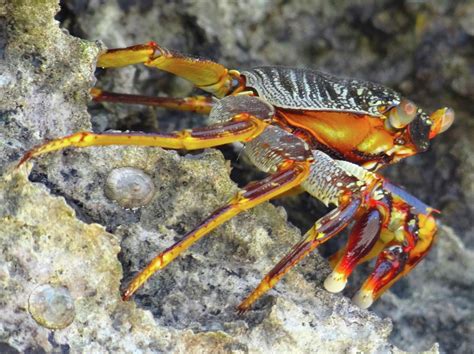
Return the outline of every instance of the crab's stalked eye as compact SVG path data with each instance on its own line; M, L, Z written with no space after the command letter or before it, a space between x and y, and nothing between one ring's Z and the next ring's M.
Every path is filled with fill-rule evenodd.
M429 139L433 138L437 135L447 130L453 123L455 118L455 114L453 109L445 107L446 108L439 109L431 114L430 118L432 122L432 124L429 135Z
M413 102L407 99L402 99L400 103L392 108L388 113L388 122L391 128L395 129L399 129L403 128L408 125L413 121L417 114L418 108Z
M409 124L407 125L402 137L415 147L417 153L425 151L429 148L429 140L433 139L435 136L447 130L452 125L455 116L453 110L449 108L443 108L436 111L429 116L416 107L415 113L416 112L415 116ZM398 107L394 107L399 111L403 109L404 113L401 115L411 116L413 109L414 108L407 104L402 107L403 100ZM387 121L390 122L389 127L393 129L392 122L392 117L396 116L390 110Z

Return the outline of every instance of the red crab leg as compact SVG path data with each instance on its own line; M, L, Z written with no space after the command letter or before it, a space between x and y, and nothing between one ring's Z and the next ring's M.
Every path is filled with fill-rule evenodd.
M138 288L150 277L157 271L163 268L201 238L226 221L243 211L252 208L281 194L300 184L309 175L310 162L293 162L288 160L280 168L278 172L260 181L251 183L233 197L229 204L216 210L210 216L194 229L188 233L179 241L154 258L132 281L123 294L123 300L129 299Z
M371 209L364 214L357 222L353 228L343 255L338 263L334 268L332 273L327 277L324 283L326 290L335 293L342 291L347 283L347 279L355 267L372 249L379 238L382 225L382 216L379 210L375 209Z
M388 289L400 277L402 272L405 267L408 256L408 253L404 251L402 245L399 243L394 243L387 247L382 251L377 259L374 271L371 274L367 280L353 298L353 302L362 308L367 308L371 306L376 297L380 296L384 289Z
M431 215L425 215L419 214L417 217L418 236L408 235L407 240L410 241L403 243L397 242L393 242L382 251L377 260L374 270L353 298L353 300L360 308L367 308L400 278L410 272L428 253L434 241L437 228L435 220Z
M337 253L338 258L336 262L333 261L333 271L327 278L324 283L325 288L329 291L335 293L342 291L345 287L349 276L357 265L365 260L369 257L373 257L380 252L380 245L384 246L386 242L381 242L381 231L386 229L391 219L392 204L392 198L388 197L388 193L383 193L383 185L381 184L370 193L367 204L369 205L367 210L358 219L352 230L347 244L342 251ZM379 251L374 256L374 249Z
M265 122L245 113L236 115L233 120L221 124L217 124L206 127L169 133L109 133L97 134L89 132L82 132L59 138L33 148L26 153L18 164L18 167L28 160L32 158L45 153L62 149L69 147L83 147L113 145L125 145L154 146L173 149L184 149L188 150L208 148L238 141L248 141L259 135L267 125Z
M169 109L184 111L190 111L204 114L208 114L212 108L213 104L213 101L211 97L203 96L197 96L180 98L164 97L157 97L138 95L119 93L104 91L94 87L90 92L95 102L109 102L129 104L135 104L161 107Z
M174 74L190 81L200 88L218 97L223 97L228 93L235 79L239 80L240 75L237 71L229 70L222 65L209 60L195 58L186 56L174 51L169 50L160 46L154 42L150 42L146 44L138 45L125 48L111 49L99 57L97 66L105 68L118 67L135 64L142 63L148 66L157 68Z
M305 238L294 246L291 250L265 277L256 288L238 307L238 311L242 313L248 310L253 303L276 284L284 275L300 261L317 247L342 231L350 222L356 214L361 204L361 199L352 199L351 201L344 203L317 221L313 227L306 233Z

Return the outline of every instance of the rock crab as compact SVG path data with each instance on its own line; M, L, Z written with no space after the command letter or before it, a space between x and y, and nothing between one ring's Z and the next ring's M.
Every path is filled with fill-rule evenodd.
M95 134L91 132L81 132L47 142L28 151L20 161L19 165L36 156L63 148L108 145L136 145L189 150L208 148L235 142L244 142L245 151L255 166L270 175L262 180L248 184L225 205L215 211L180 240L158 255L134 278L122 296L128 300L142 284L157 271L163 268L202 237L237 214L283 194L305 191L326 204L331 204L336 207L319 220L275 267L268 273L257 287L237 308L241 312L248 310L253 303L276 284L286 273L314 249L353 224L347 245L330 258L333 270L323 284L328 291L339 292L343 290L350 275L357 265L377 257L374 270L352 300L365 309L396 281L411 270L429 251L436 234L435 210L387 180L377 172L380 168L428 149L430 140L450 127L455 118L451 108L442 108L429 115L411 101L395 91L378 84L354 79L344 79L314 70L270 66L260 67L245 71L230 70L215 62L183 55L151 43L109 50L99 57L97 65L104 68L118 67L140 63L172 73L190 81L199 88L214 96L198 96L182 98L149 97L108 92L95 88L91 91L94 100L152 105L209 114L210 126L169 133L154 133L148 134L132 132Z

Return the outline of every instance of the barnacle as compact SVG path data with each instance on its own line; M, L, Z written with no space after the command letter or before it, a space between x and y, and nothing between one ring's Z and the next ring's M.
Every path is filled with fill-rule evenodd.
M117 168L111 171L106 179L104 191L106 196L117 203L124 208L131 209L142 207L150 203L155 193L155 187L151 178L146 173L139 169L131 167L123 167L121 168Z
M28 305L28 309L32 317L42 326L52 329L62 329L67 327L74 321L75 315L74 299L72 297L68 289L64 287L50 284L45 284L39 286L33 290L29 297Z

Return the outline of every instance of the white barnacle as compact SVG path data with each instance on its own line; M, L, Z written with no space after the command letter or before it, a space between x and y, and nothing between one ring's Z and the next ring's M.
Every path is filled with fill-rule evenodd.
M130 167L125 167L112 170L108 176L106 181L104 190L105 194L109 199L117 202L121 207L129 209L138 208L147 205L152 199L155 193L155 187L151 178L146 173L139 169Z
M67 327L74 321L75 315L74 299L72 297L68 289L62 286L58 286L50 284L45 284L39 286L33 290L28 299L28 311L36 322L42 326L51 329L62 329Z

